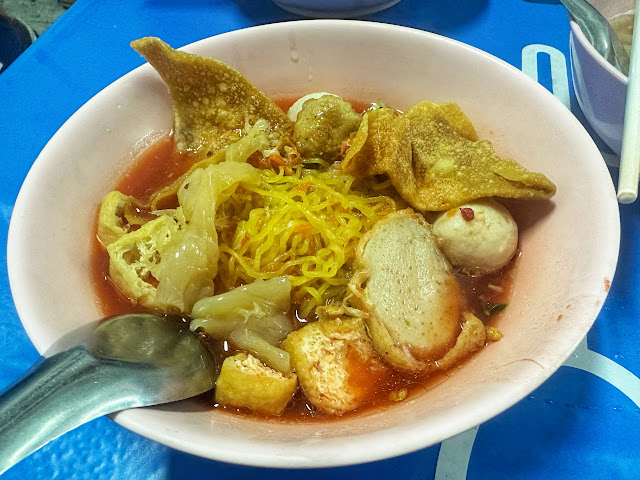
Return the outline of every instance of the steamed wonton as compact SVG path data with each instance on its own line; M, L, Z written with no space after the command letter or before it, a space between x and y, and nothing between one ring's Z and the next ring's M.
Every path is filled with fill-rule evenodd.
M215 219L218 205L241 184L258 184L260 180L259 172L249 164L237 162L224 162L196 170L187 178L177 193L180 205L177 209L156 211L157 218L132 231L123 232L106 247L110 257L109 270L112 281L128 298L146 307L167 311L190 312L194 303L204 297L213 295L213 279L217 274L219 250ZM99 218L98 231L106 231L112 223L111 215ZM108 194L107 203L113 195Z
M555 185L542 174L531 172L514 161L501 158L495 153L489 141L479 141L470 121L456 104L450 103L440 105L426 101L417 104L404 113L397 115L390 109L373 110L365 114L362 123L342 164L342 170L355 176L360 177L377 174L387 174L399 194L415 208L424 211L444 211L479 198L496 196L514 198L547 199L555 195Z

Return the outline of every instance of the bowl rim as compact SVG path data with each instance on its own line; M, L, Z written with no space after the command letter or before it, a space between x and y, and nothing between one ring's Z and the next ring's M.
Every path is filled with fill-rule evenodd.
M588 40L574 18L570 15L570 24L571 32L580 44L599 65L622 84L626 86L628 83L628 77L626 76L616 68L602 56Z
M359 436L358 441L360 448L358 453L345 454L339 446L332 444L331 449L326 451L327 456L320 456L303 458L293 455L285 458L289 462L283 466L283 457L276 455L270 456L262 454L250 456L245 452L232 452L223 448L222 453L211 447L197 442L185 443L173 438L171 433L150 425L138 418L135 410L124 411L110 416L120 425L146 437L175 449L203 457L231 463L263 467L294 468L310 468L343 466L380 460L406 454L435 444L487 421L516 404L550 377L571 354L583 338L573 340L573 347L549 360L547 368L531 375L526 382L521 382L510 390L511 395L498 398L487 408L482 411L461 411L454 427L446 434L441 432L438 437L427 437L417 438L415 430L410 436L394 430L393 442L388 441L392 427ZM475 47L447 37L419 29L377 22L356 20L313 19L284 22L255 26L224 33L196 41L179 48L188 51L202 42L221 37L228 39L249 34L257 29L289 29L293 23L302 28L307 24L332 26L340 28L389 29L430 38L434 41L446 43L484 57L493 63L518 75L541 95L545 95L564 109L564 105L539 83L528 77L519 69L503 60ZM14 299L21 299L25 296L17 291L18 284L17 277L21 276L17 256L11 254L20 250L16 234L17 226L15 220L26 204L25 191L21 188L16 201L9 228L7 247L7 256L10 285ZM612 229L607 233L615 248L615 259L606 265L610 280L614 277L619 250L620 226L618 214L617 221L612 220ZM150 69L149 63L144 63L114 81L84 103L78 111L82 109L96 97L109 94L109 90L144 69ZM36 348L41 351L42 345L31 325L22 324ZM38 165L45 160L40 154L35 161L23 183L29 185ZM21 322L25 311L25 304L15 303ZM585 138L590 138L578 120L572 115L575 128L583 129ZM60 128L52 138L76 115L77 110ZM590 329L598 314L595 314L584 334ZM607 171L602 160L603 173ZM305 448L314 449L313 444Z

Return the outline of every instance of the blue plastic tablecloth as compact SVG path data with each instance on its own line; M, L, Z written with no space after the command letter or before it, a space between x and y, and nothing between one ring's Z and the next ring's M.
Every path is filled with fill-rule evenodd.
M635 238L640 237L640 218L636 204L621 207L622 233L620 259L615 279L601 314L578 351L547 382L509 410L482 425L435 446L408 455L369 464L320 470L271 470L220 463L181 453L134 434L105 418L97 419L55 440L2 475L1 479L129 479L248 478L277 479L363 478L441 479L549 479L590 478L640 479L640 340L637 302L633 289L640 250ZM284 11L267 0L79 0L0 76L0 154L2 173L0 199L0 391L21 377L38 356L20 324L9 290L6 266L7 229L15 199L29 168L45 144L65 120L102 88L143 62L140 56L129 48L130 40L148 35L158 36L176 47L220 33L246 27L302 18ZM563 6L553 0L404 0L389 9L362 19L408 26L448 36L487 51L535 76L582 118L572 90L568 61L569 22ZM617 169L611 168L612 177L617 177Z

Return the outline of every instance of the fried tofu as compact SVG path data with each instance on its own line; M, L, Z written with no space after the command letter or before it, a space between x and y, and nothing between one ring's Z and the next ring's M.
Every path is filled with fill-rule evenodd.
M224 360L216 383L215 396L215 402L222 405L240 408L247 408L262 415L280 415L283 411L297 389L297 377L294 373L284 374L266 366L259 360L250 354L240 353Z
M118 191L110 191L103 199L99 213L97 231L97 235L101 243L106 246L114 242L131 230L125 218L125 212L128 205L134 204L134 200L132 197L125 195Z
M374 350L367 335L363 320L359 318L322 320L309 324L290 334L281 345L291 356L291 363L298 376L301 387L310 402L321 411L333 415L339 415L359 407L377 387L380 379L388 370Z
M129 298L148 308L164 308L156 302L157 286L162 263L162 253L178 230L178 226L175 220L170 217L164 215L147 223L137 230L124 234L107 246L107 250L110 258L109 269L110 276L115 285Z

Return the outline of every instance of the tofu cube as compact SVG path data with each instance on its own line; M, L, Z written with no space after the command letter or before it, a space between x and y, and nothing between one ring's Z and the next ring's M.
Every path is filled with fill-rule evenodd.
M359 318L324 320L311 323L288 335L281 347L291 354L291 364L298 377L301 386L309 401L321 411L333 415L339 415L359 407L368 400L380 385L382 380L389 370L378 357L374 350L366 331L363 320Z
M215 402L222 405L240 408L247 408L262 415L281 415L297 388L297 377L294 373L284 374L266 366L254 356L246 353L239 353L224 360L221 371L216 383Z

